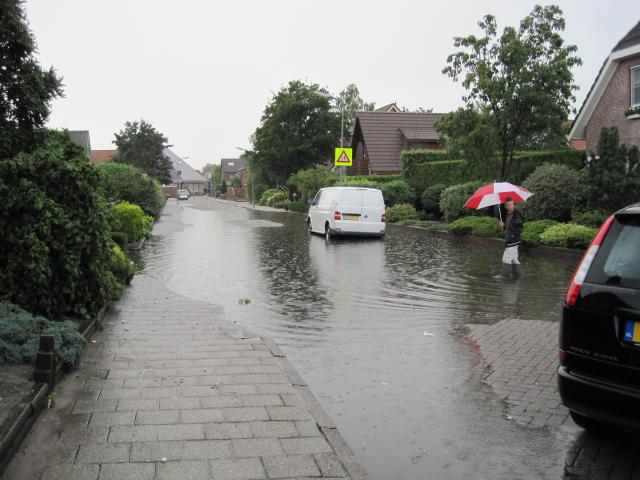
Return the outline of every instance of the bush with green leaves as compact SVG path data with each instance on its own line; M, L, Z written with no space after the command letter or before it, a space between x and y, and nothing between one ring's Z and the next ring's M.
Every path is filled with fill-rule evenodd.
M559 224L559 222L552 220L539 220L535 221L525 222L521 238L523 242L533 245L540 245L540 235L550 227L554 226Z
M442 217L442 212L440 208L440 203L442 191L447 187L443 184L437 184L428 187L422 192L421 199L421 204L423 209L427 214L431 214L438 218Z
M153 220L150 216L145 215L143 210L137 205L126 202L121 202L112 208L113 226L113 231L118 232L122 232L126 234L129 241L133 242L137 241L148 233L151 227Z
M544 164L537 168L523 183L523 187L535 194L521 207L527 219L532 220L550 219L562 222L570 219L572 210L572 196L578 185L579 177L578 172L564 165L554 164Z
M386 218L387 222L391 223L395 223L404 220L418 219L418 213L413 205L409 204L399 204L386 208Z
M334 186L338 181L337 175L329 170L324 165L317 165L310 168L298 171L289 178L288 183L292 190L300 192L306 199L313 199L320 188Z
M162 204L164 194L160 186L159 182L148 175L141 170L131 165L119 163L108 162L99 165L96 167L102 175L101 186L101 191L108 202L119 202L124 201L135 204L141 207L146 214L158 217Z
M125 249L127 248L129 242L128 240L128 236L126 233L122 232L111 232L111 237L115 244L119 246L120 248Z
M393 206L399 204L414 204L416 199L416 194L412 187L403 180L395 180L390 182L380 184L384 200L386 206Z
M289 202L289 210L294 212L303 213L307 213L309 209L309 205L306 202L302 201L293 201Z
M39 347L39 335L54 335L55 352L57 360L62 361L67 365L74 366L79 363L81 353L86 341L78 331L74 323L70 321L51 321L41 316L35 316L15 304L7 303L0 303L0 363L35 363L36 358Z
M101 176L97 169L88 161L84 149L71 141L67 133L50 131L43 147L28 154L23 153L13 158L0 161L0 282L0 298L10 301L32 312L52 318L59 318L66 315L90 316L98 312L101 307L112 300L118 288L117 282L108 268L112 245L108 208L99 192Z
M608 214L602 211L594 210L596 211L588 211L584 212L574 211L572 214L572 223L574 223L594 228L599 228L606 220L609 216Z
M479 211L463 207L466 202L475 192L479 188L484 184L480 181L473 181L465 183L451 186L443 190L441 194L440 207L446 222L449 223L462 217L467 216L480 215Z
M113 245L110 268L116 278L123 284L129 284L135 273L135 264L128 258L126 254L118 245Z
M268 189L263 192L258 203L261 205L272 206L276 202L280 202L284 201L288 199L288 193L287 189L283 188L277 188L279 189L271 188L273 189Z
M361 176L349 176L344 180L354 181L367 180L378 184L382 184L390 182L397 180L402 180L401 175L368 175L364 176L360 175Z
M544 245L571 248L586 249L597 233L597 229L570 223L565 224L560 224L547 228L540 236L540 242Z
M371 180L366 177L346 177L340 185L350 187L374 188L381 189L383 184L372 180Z
M449 231L457 235L464 235L469 234L480 237L500 237L504 235L498 224L498 221L494 218L486 216L472 216L458 219L448 225Z

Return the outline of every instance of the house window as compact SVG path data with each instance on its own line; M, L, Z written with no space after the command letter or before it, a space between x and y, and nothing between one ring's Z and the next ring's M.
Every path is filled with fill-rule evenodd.
M640 106L640 65L631 69L631 106Z

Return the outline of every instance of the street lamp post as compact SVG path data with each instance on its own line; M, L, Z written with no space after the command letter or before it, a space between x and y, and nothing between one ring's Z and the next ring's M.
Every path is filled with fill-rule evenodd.
M335 101L340 108L341 116L341 126L340 145L341 149L343 147L344 131L344 103L338 98L326 93L321 91L317 91L315 95ZM342 183L344 180L346 169L344 166L341 166L339 172L340 182Z
M249 161L250 165L251 171L250 170L251 176L252 208L256 209L255 208L255 200L254 179L255 175L254 164L254 160L253 155L250 155ZM246 153L250 151L249 150L245 148L240 147L236 147L237 149Z

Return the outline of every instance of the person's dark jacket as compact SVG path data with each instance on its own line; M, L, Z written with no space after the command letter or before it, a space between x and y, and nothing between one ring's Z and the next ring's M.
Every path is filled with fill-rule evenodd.
M523 220L522 216L518 210L514 210L513 214L511 219L507 218L505 222L506 236L506 243L505 241L507 247L514 246L519 244L521 240L521 236L523 229Z

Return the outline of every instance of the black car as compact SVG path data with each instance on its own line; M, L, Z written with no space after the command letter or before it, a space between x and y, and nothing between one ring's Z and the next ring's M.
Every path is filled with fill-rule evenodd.
M630 430L640 431L640 202L619 211L605 222L583 257L567 290L560 324L558 381L560 396L577 424L589 430L596 430L604 424Z

